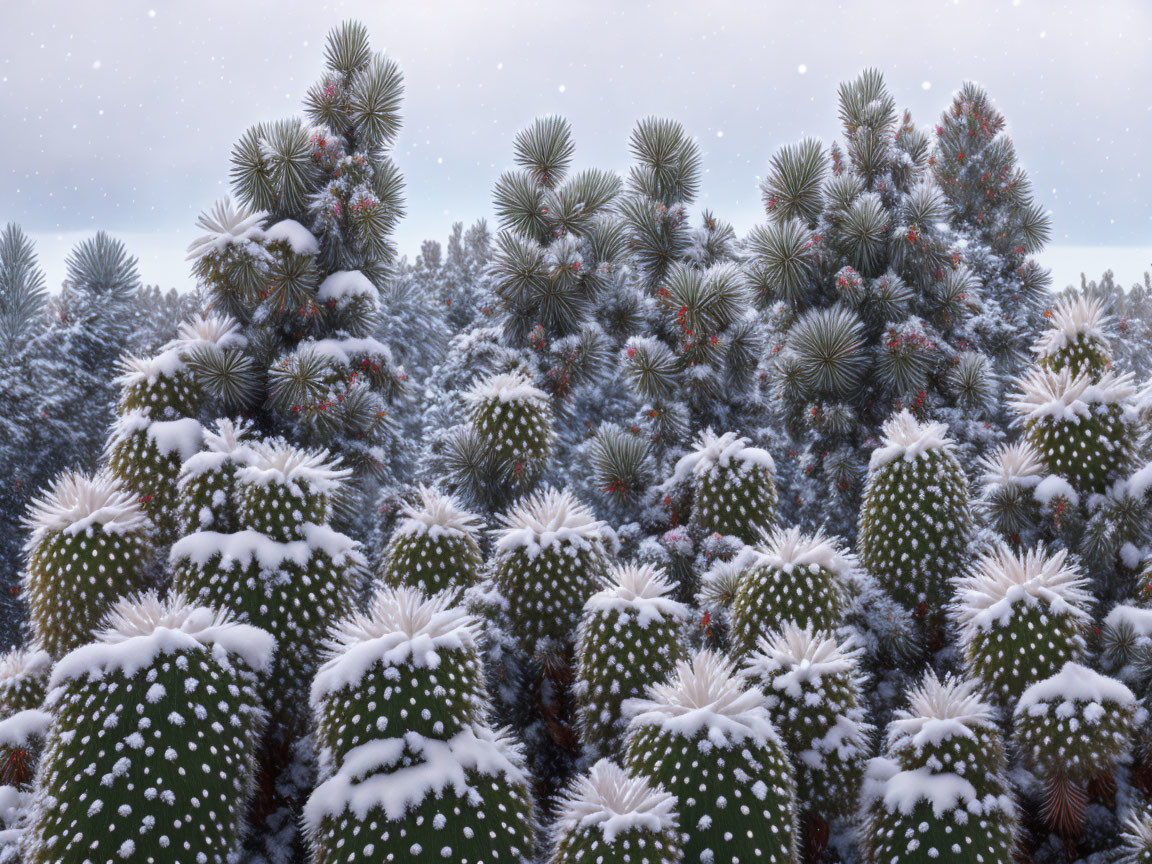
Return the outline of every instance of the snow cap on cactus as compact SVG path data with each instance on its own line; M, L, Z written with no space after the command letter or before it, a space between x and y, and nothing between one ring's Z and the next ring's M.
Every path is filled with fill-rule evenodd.
M1062 298L1048 316L1048 325L1032 346L1032 351L1043 364L1056 368L1069 365L1075 369L1082 368L1086 365L1095 370L1108 363L1107 340L1103 328L1107 320L1102 299L1081 294Z
M952 449L956 443L947 435L947 425L937 422L919 422L906 408L889 418L883 425L882 429L884 437L883 443L872 453L868 470L873 471L898 459L913 461L927 452Z
M982 470L981 481L986 487L1000 487L1012 484L1027 488L1032 488L1038 485L1043 478L1045 471L1044 465L1030 443L1026 441L1020 441L1010 444L1002 444L991 453L981 458L979 465Z
M242 332L238 321L229 315L214 313L205 315L197 313L179 325L176 337L164 346L164 350L176 350L183 356L195 348L210 345L223 349L241 349L246 347L247 341Z
M995 713L982 694L976 681L949 676L942 680L930 671L910 692L908 709L899 709L889 727L889 746L898 749L907 747L918 751L928 746L935 747L950 739L974 739L974 729L995 727L996 720Z
M401 519L386 547L378 578L385 585L411 585L430 593L459 590L471 586L478 580L482 564L482 556L476 538L482 526L478 518L461 507L457 499L421 485L418 489L419 504L404 502Z
M1030 687L1018 702L1015 712L1017 716L1040 716L1048 713L1050 706L1056 706L1056 715L1066 717L1074 713L1072 702L1083 702L1089 705L1109 702L1124 708L1135 708L1137 700L1129 688L1119 681L1076 663L1068 663L1055 675Z
M744 676L770 682L766 695L772 700L774 691L780 691L793 698L800 698L804 686L819 681L826 676L845 675L856 677L856 665L862 651L851 642L840 643L827 632L808 627L801 628L792 622L786 622L782 627L760 638L757 644L757 650L745 663L742 669Z
M188 247L186 260L194 261L213 253L221 253L230 245L242 245L260 241L265 236L260 224L268 214L264 211L250 211L246 204L241 203L237 208L229 198L225 198L214 205L210 210L200 214L197 220L197 226L204 230L205 234L195 239Z
M613 565L608 572L608 586L591 597L585 605L586 612L603 611L618 611L632 614L641 628L670 619L684 621L690 615L688 607L672 598L673 587L668 580L664 570L650 563L640 564Z
M1022 420L1031 421L1047 418L1069 421L1090 417L1093 406L1120 404L1132 397L1136 392L1130 372L1118 375L1110 369L1098 377L1066 367L1058 370L1035 368L1014 381L1019 391L1009 403Z
M671 482L675 484L695 475L708 473L717 468L747 469L754 466L763 468L771 474L775 475L775 465L771 456L766 450L750 446L750 439L738 436L735 432L728 432L718 437L709 427L696 439L695 450L682 457L675 466Z
M75 472L66 472L57 476L49 492L32 501L26 523L32 530L28 543L28 549L37 544L45 533L57 531L75 535L97 525L108 533L122 533L142 531L148 527L148 519L135 496L125 489L118 479L104 472L91 477Z
M331 458L327 450L315 451L303 449L283 440L272 439L253 444L255 458L251 464L241 469L239 476L243 482L253 485L265 485L273 483L293 488L305 482L312 491L329 495L335 492L351 473L348 469L341 468L339 457Z
M482 525L479 518L463 508L455 497L420 484L418 488L420 507L405 501L402 506L402 517L394 532L395 536L426 535L431 539L473 537Z
M804 533L799 527L773 529L766 533L758 548L757 564L778 568L788 573L798 569L814 565L823 568L842 580L849 581L856 566L855 556L843 550L835 538L827 537L819 529L813 534Z
M654 787L644 778L631 776L610 760L602 759L594 764L588 772L575 780L562 799L554 830L558 847L562 848L578 832L593 829L599 834L605 845L611 848L622 835L634 844L638 835L649 837L644 846L650 845L652 836L658 838L675 830L677 824L676 799L658 786ZM657 854L652 863L674 860L669 853ZM571 856L558 855L554 862L576 860Z
M484 402L494 400L502 403L527 402L544 406L548 404L548 397L546 393L533 385L527 375L516 373L501 373L481 380L466 394L466 398L473 403Z
M34 647L22 648L14 649L0 657L0 719L25 710L37 708L42 704L45 695L52 662L50 655L44 650Z
M497 531L496 549L502 553L522 551L531 559L554 547L572 547L580 549L589 549L613 538L613 534L606 524L596 519L592 511L569 491L548 487L519 502L507 513L500 514L498 518L505 526Z

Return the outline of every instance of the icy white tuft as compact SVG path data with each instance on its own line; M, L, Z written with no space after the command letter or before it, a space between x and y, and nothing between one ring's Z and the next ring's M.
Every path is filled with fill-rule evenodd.
M1048 327L1040 336L1032 348L1033 353L1043 358L1052 356L1067 347L1080 336L1104 340L1103 327L1107 319L1103 310L1103 301L1099 298L1089 298L1083 295L1061 299L1052 311Z
M211 313L207 315L196 314L178 326L176 337L164 346L165 351L175 349L182 354L201 345L214 345L220 348L244 348L248 342L241 332L240 324L233 317L223 314Z
M993 727L996 721L994 712L979 691L977 682L949 676L942 681L932 672L928 672L919 684L910 692L908 709L897 710L889 726L888 736L891 747L910 746L918 750L926 746L936 746L951 738L975 738L975 729Z
M238 473L238 478L244 482L255 485L280 484L291 486L299 482L307 482L313 490L322 493L332 493L351 473L348 469L339 468L340 458L330 459L328 450L315 451L305 450L281 440L271 440L257 443L252 446L255 457L252 464L244 467Z
M1003 543L993 552L981 555L972 566L969 572L955 580L954 610L967 636L978 630L988 630L995 624L1007 627L1016 606L1041 604L1047 614L1073 617L1087 623L1090 617L1086 611L1092 599L1086 588L1087 584L1078 567L1069 561L1066 550L1058 550L1049 555L1039 546L1019 554Z
M37 648L17 648L0 657L0 682L7 683L36 678L47 674L52 664L51 656L45 651Z
M744 470L761 467L774 476L775 466L771 456L766 450L750 446L750 440L730 431L718 437L709 427L698 438L695 444L696 449L679 460L667 485L677 485L691 476L708 473L718 468Z
M276 640L262 629L235 621L228 611L194 605L180 594L163 600L155 591L119 599L106 618L105 628L94 633L94 642L74 650L57 663L52 673L49 686L55 688L70 680L86 678L97 681L115 670L129 678L154 662L159 656L183 651L220 649L238 656L254 671L263 671L270 664Z
M250 443L244 440L251 430L251 422L243 419L232 420L228 418L218 418L211 430L206 430L203 436L205 445L209 451L225 454L232 454L243 448L247 448Z
M591 510L567 490L559 491L553 488L546 488L521 501L508 513L498 517L505 527L497 530L496 550L504 554L522 549L531 559L554 546L578 549L590 549L602 542L608 529L605 524L595 518Z
M130 386L142 383L154 384L162 377L172 377L184 370L185 364L178 352L168 350L148 358L141 358L127 354L118 361L119 372L114 382L121 386Z
M28 709L16 713L0 722L0 745L21 748L27 747L36 739L44 737L52 718L50 713L39 709Z
M611 761L603 759L594 764L589 772L576 780L561 801L554 832L557 841L577 830L587 827L600 829L605 843L612 845L619 835L634 830L657 834L675 830L677 825L676 798L658 786L652 787L645 778L631 776Z
M1075 716L1074 702L1095 703L1101 705L1107 701L1123 707L1135 707L1136 699L1131 690L1118 680L1102 675L1094 670L1073 662L1068 662L1058 673L1029 687L1021 696L1015 709L1015 715L1041 716L1053 708L1059 717Z
M1080 500L1079 495L1067 480L1057 475L1050 475L1038 483L1033 492L1033 497L1037 502L1046 507L1051 506L1053 501L1059 498L1065 499L1071 507L1078 507Z
M55 531L76 534L99 525L105 532L120 533L142 530L148 526L148 520L136 497L124 488L117 479L104 472L91 477L75 472L67 472L57 477L48 493L31 502L27 524L33 530L28 545L36 544L45 533Z
M930 452L953 449L955 443L947 434L947 425L937 422L920 423L908 410L903 410L884 422L882 429L884 437L883 444L873 452L870 459L869 470L874 471L881 467L899 459L911 462Z
M610 585L592 596L585 604L585 612L612 611L634 615L639 626L644 628L669 618L682 621L687 619L690 613L686 606L668 596L672 590L672 585L668 582L664 570L651 564L613 565L609 572Z
M363 566L363 558L352 539L326 525L304 523L301 527L305 539L286 542L276 541L259 532L250 529L228 534L209 531L202 531L187 535L174 543L170 551L169 562L188 561L201 568L217 557L222 568L227 568L234 562L244 569L254 562L264 571L274 571L282 568L287 561L304 568L316 550L324 552L335 566Z
M274 224L265 231L265 237L268 242L284 241L290 247L295 254L305 256L316 255L319 251L319 243L313 234L297 221L290 219L284 219Z
M1026 440L1011 444L1001 445L990 455L982 457L979 464L982 470L981 480L984 484L998 486L1016 485L1030 488L1039 484L1045 472L1045 468L1034 448Z
M312 686L312 703L318 706L323 698L344 687L354 685L364 677L374 664L397 665L408 664L436 669L440 664L442 651L475 650L479 626L463 607L452 605L455 599L446 595L427 596L416 588L384 588L377 593L366 613L355 613L334 626L326 646L328 658L315 677Z
M511 373L493 375L477 383L465 397L471 402L498 401L502 403L517 402L527 402L535 404L547 404L548 398L546 393L533 385L526 375Z
M264 236L260 226L261 221L268 215L265 211L250 212L245 204L238 208L233 205L231 199L225 198L214 205L210 211L200 214L197 220L197 226L208 232L192 242L188 248L187 260L196 260L209 254L221 252L229 245L261 240Z
M422 505L417 507L405 502L402 509L403 519L394 531L398 537L416 534L426 534L433 539L473 536L482 527L479 518L464 509L456 498L420 484L418 490Z
M1135 394L1131 372L1117 376L1111 369L1095 380L1087 371L1074 376L1067 366L1058 371L1036 368L1014 381L1020 390L1010 404L1023 420L1036 420L1048 417L1058 420L1072 421L1089 417L1093 405L1121 403Z
M852 642L841 644L828 633L808 627L800 628L790 620L779 629L758 640L757 649L746 661L743 671L746 676L772 680L773 689L782 691L795 700L802 697L802 684L818 682L822 677L847 674L854 676L860 651Z
M814 534L805 534L798 527L786 528L776 528L764 534L762 545L757 548L757 566L768 566L790 574L797 568L813 565L823 568L837 576L846 579L850 578L856 566L855 557L841 549L835 539L825 537L819 530Z
M735 674L732 663L721 655L709 650L699 650L687 661L678 661L674 680L650 686L647 699L625 700L625 711L632 716L630 730L653 725L686 738L693 738L702 733L716 746L723 748L750 740L758 744L772 742L782 746L768 714L764 695Z
M374 284L359 270L333 272L323 281L317 290L316 299L322 303L332 302L339 303L347 302L354 298L359 297L375 298L378 292Z

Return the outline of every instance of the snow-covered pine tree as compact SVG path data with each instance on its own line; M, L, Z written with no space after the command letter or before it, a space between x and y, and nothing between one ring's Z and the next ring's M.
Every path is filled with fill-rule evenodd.
M760 637L780 628L788 621L802 628L811 627L816 630L833 631L842 624L846 603L846 580L850 578L855 565L854 558L842 550L835 538L827 538L820 533L808 535L797 528L777 529L765 535L753 553L740 564L741 572L731 607L733 651L741 657L754 650Z
M406 503L399 522L386 549L377 579L380 584L395 587L412 586L430 595L443 591L459 592L467 589L480 579L483 561L478 541L481 524L477 517L463 509L453 497L421 485L418 489L419 506Z
M251 790L258 739L265 718L254 684L270 661L276 643L269 634L209 608L193 606L178 595L164 602L153 593L120 600L95 640L62 658L53 671L47 705L53 719L42 757L23 850L25 864L116 864L125 860L224 862L237 848L245 830L244 805ZM195 776L194 784L180 778Z
M1081 571L1063 549L1048 553L1041 547L1017 551L1003 545L978 557L968 572L954 580L954 595L950 611L959 631L967 674L980 682L987 697L1008 717L1026 688L1057 673L1068 661L1081 662L1086 650L1083 634L1089 624L1092 599Z
M315 864L362 864L369 861L472 862L504 861L525 864L532 859L536 828L530 789L518 746L503 732L494 732L484 724L487 700L478 648L478 625L449 593L428 597L417 588L384 588L372 599L367 612L354 614L338 623L327 646L327 659L313 681L311 696L320 748L321 780L308 801L305 817Z
M947 595L948 578L965 559L973 522L965 474L953 451L955 446L944 423L921 423L905 409L884 423L884 442L872 453L859 521L858 550L862 564L880 580L893 597L927 623L929 632L938 635Z
M58 476L50 490L32 503L27 524L31 531L28 541L24 584L34 642L56 659L88 642L95 627L121 597L143 589L151 574L149 521L142 507L117 480L103 473L92 477L70 472Z
M768 712L787 749L796 773L797 801L806 860L818 860L828 836L829 821L854 813L871 747L872 728L865 720L864 681L859 667L863 653L851 642L840 642L829 633L787 621L760 639L743 668L743 674L765 693Z
M797 860L795 780L789 754L771 722L763 694L735 674L731 663L715 652L702 650L678 663L674 678L650 688L647 699L634 700L626 747L626 766L629 772L660 786L677 798L680 837L685 860L728 864L763 859L789 864Z
M585 860L608 864L678 864L682 861L675 797L641 777L630 776L612 761L601 759L575 781L562 798L554 828L554 849L548 864L579 864Z
M6 360L12 357L45 326L48 295L44 273L39 265L34 245L19 225L10 222L0 234L0 357Z
M577 637L576 693L580 708L580 727L585 751L595 757L617 758L621 752L628 719L623 710L624 701L643 696L650 686L665 680L685 654L685 628L690 614L687 607L670 596L673 589L662 570L649 564L614 565L608 573L609 585L595 594L585 603Z
M869 764L861 799L864 816L860 842L867 861L877 864L907 864L940 860L976 864L1011 864L1016 843L1017 811L1008 780L1004 744L994 711L982 698L975 682L952 678L939 679L931 672L910 692L908 708L899 710L888 727L886 753Z

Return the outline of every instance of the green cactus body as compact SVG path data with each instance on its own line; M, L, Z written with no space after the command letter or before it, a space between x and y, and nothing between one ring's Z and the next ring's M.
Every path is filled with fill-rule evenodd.
M852 558L844 553L835 541L820 534L808 535L795 528L774 530L764 537L754 552L737 557L742 571L732 605L732 639L735 653L744 655L754 650L758 639L788 622L821 630L833 630L841 624L845 599L844 580L849 578L854 566Z
M471 423L499 466L502 479L517 489L529 488L541 473L552 447L552 417L547 394L532 385L526 376L518 374L498 374L482 381L467 396L472 404Z
M531 654L550 654L571 647L585 602L604 585L608 557L604 544L606 528L589 509L568 492L548 489L537 493L499 517L504 526L496 540L492 581L502 596L512 633L525 651Z
M590 754L617 756L621 750L627 723L623 710L625 700L641 697L651 685L662 682L685 655L684 632L689 614L688 608L670 597L672 590L662 571L650 565L612 567L609 575L610 585L592 596L585 605L577 637L577 691L585 748Z
M30 810L24 846L25 864L117 864L125 860L225 863L243 835L245 804L253 779L255 749L264 718L254 684L275 648L272 637L253 627L235 623L224 614L187 604L181 597L165 602L152 595L120 601L96 642L80 648L61 660L54 671L48 704L53 720L40 764L36 794Z
M746 661L744 676L758 684L765 694L769 714L791 757L796 770L797 797L800 807L826 819L845 816L855 809L870 748L871 727L864 721L863 684L857 668L861 652L855 646L838 644L830 634L799 627L790 622L759 643L759 649Z
M25 710L40 708L46 695L52 660L48 652L38 648L17 648L0 658L0 721Z
M626 766L629 772L659 786L677 798L680 836L685 861L718 864L759 861L787 864L796 860L794 777L788 754L770 720L762 692L747 688L733 673L731 665L718 654L704 650L677 664L675 680L651 687L647 700L636 701L626 746Z
M34 641L52 656L58 658L89 640L92 630L118 598L145 587L149 554L149 523L143 509L117 479L103 474L92 478L73 473L60 474L49 493L32 503L28 523L33 530L27 545L28 561L24 577L24 589Z
M480 527L478 518L463 510L453 498L420 486L421 506L404 505L404 517L397 527L388 546L378 579L381 584L394 587L412 585L430 594L442 591L458 591L468 588L478 580L483 561L476 537Z
M548 864L582 864L587 861L602 864L679 864L682 860L674 797L659 787L653 787L643 777L632 777L610 761L600 760L568 790L561 804L554 831L554 851Z
M730 432L718 437L709 428L698 439L695 451L682 458L676 465L671 483L676 484L692 479L694 494L691 523L703 533L735 537L745 543L755 543L762 532L771 528L776 522L777 494L774 481L775 465L767 451L749 445L749 440Z
M960 631L967 673L980 681L993 702L1009 716L1017 700L1028 687L1057 673L1067 662L1080 660L1086 650L1082 633L1091 620L1088 611L1092 599L1077 567L1067 560L1067 551L1059 550L1048 556L1041 547L1017 553L1005 545L978 559L967 574L956 580L952 612Z
M109 471L136 495L155 527L157 539L162 543L169 543L179 534L177 511L179 496L177 481L182 464L199 450L202 442L202 429L196 419L186 418L170 421L151 421L140 410L123 415L118 421L109 444L108 461Z
M277 639L278 652L269 672L260 683L273 718L292 728L306 717L306 691L319 663L321 645L331 623L347 614L354 606L365 561L351 539L323 525L305 524L299 529L305 538L282 544L251 530L228 534L202 532L184 537L173 545L170 555L173 575L172 586L198 603L234 610L242 619L272 634Z
M1016 382L1020 390L1011 404L1024 423L1029 442L1049 472L1065 479L1080 496L1104 492L1109 484L1123 475L1132 461L1132 436L1129 402L1135 391L1129 373L1118 377L1110 370L1094 380L1086 371L1074 375L1068 367L1057 371L1036 369Z
M121 413L141 412L153 420L170 420L198 416L202 400L201 393L193 377L181 358L179 350L173 348L164 351L153 358L145 359L128 356L121 363L121 375L116 379L121 389L119 409Z
M951 860L960 864L1011 864L1016 834L1016 809L1009 792L1003 743L992 708L981 699L974 682L949 679L941 682L930 673L912 692L909 709L898 711L888 730L887 754L869 763L862 799L866 816L861 835L867 860L880 864L926 864Z
M885 441L872 455L860 516L858 545L861 562L884 583L895 599L912 610L925 603L930 610L938 609L945 598L948 578L965 558L972 522L966 477L952 450L953 442L946 437L946 426L936 423L920 424L905 410L884 424Z
M181 533L185 535L203 531L229 533L240 530L236 501L237 470L253 462L255 455L244 439L247 433L246 424L219 419L213 430L204 432L205 450L194 455L184 462L178 480L179 499L177 510Z
M304 525L326 523L331 515L332 499L340 484L350 473L329 462L327 451L314 452L300 449L281 441L260 442L253 447L254 455L251 463L237 470L237 514L241 527L258 532L278 542L290 542L301 538Z
M1049 324L1033 347L1039 363L1046 368L1057 372L1068 367L1074 374L1085 372L1096 375L1104 372L1111 363L1111 351L1103 329L1105 318L1102 299L1077 295L1060 301L1049 315Z

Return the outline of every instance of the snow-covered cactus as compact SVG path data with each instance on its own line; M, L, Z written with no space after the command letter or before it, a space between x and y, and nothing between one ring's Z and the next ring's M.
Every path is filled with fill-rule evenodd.
M765 536L739 581L731 611L733 648L740 654L751 652L761 636L780 627L786 622L794 622L799 626L831 631L840 625L845 600L843 580L849 577L854 565L853 558L842 551L835 540L818 533L809 536L796 528L774 530Z
M525 375L516 373L501 373L480 381L469 393L472 425L497 465L501 482L515 489L529 488L540 475L552 447L552 416L547 394L535 387Z
M1003 538L1018 542L1022 534L1039 523L1039 504L1035 495L1037 488L1044 478L1045 468L1032 446L1025 440L1014 443L1001 445L979 461L981 469L979 506L993 526Z
M1130 463L1133 440L1131 399L1135 391L1130 374L1117 376L1111 370L1094 379L1088 372L1075 373L1069 366L1056 370L1037 368L1016 381L1019 390L1011 404L1024 426L1028 440L1048 471L1067 480L1078 494L1085 495L1103 492L1111 482L1121 478Z
M238 468L252 463L256 457L248 442L249 426L242 421L218 419L211 431L206 430L203 435L205 450L194 455L184 462L177 481L179 497L177 511L181 532L185 534L208 530L224 533L240 530L236 504L236 473Z
M24 844L24 864L120 864L124 861L225 862L243 835L246 799L252 785L256 745L264 718L255 686L257 675L267 667L275 645L271 636L224 613L191 605L178 596L166 602L149 594L119 601L96 640L64 657L53 671L47 705L53 719L41 761Z
M786 749L771 722L762 692L737 677L730 662L714 652L703 650L678 663L674 679L651 687L646 699L633 701L626 751L626 768L677 797L681 843L686 861L731 864L760 860L788 864L795 860L795 781Z
M1060 300L1047 315L1049 323L1032 348L1040 365L1055 371L1069 367L1074 374L1082 372L1100 374L1111 364L1111 352L1104 328L1106 321L1102 299L1078 294Z
M659 787L653 787L644 777L632 777L613 762L602 759L576 780L561 801L554 831L554 851L548 864L583 864L588 861L603 864L679 864L682 858L677 827L676 799Z
M870 746L871 727L864 720L863 681L858 669L861 653L854 645L838 643L831 634L789 623L759 641L756 652L747 659L743 674L764 692L770 717L786 746L796 770L798 808L825 820L846 815L855 807Z
M1152 813L1144 806L1125 817L1120 838L1119 856L1116 864L1152 864Z
M606 526L569 492L549 488L536 493L500 516L503 527L496 538L492 580L503 598L511 631L524 650L530 654L552 655L572 645L584 603L604 585L609 556L605 547Z
M718 533L723 536L734 536L746 543L754 543L761 533L775 525L777 498L774 478L775 466L769 452L749 445L749 440L730 432L718 437L708 428L697 440L696 449L679 460L669 483L674 485L691 480L694 497L691 515L692 524L706 534Z
M405 503L402 517L387 548L378 579L382 584L394 586L408 585L417 587L429 594L447 590L464 590L476 582L483 562L477 539L480 523L479 519L462 508L456 500L433 489L421 486L419 490L420 506Z
M1017 552L1004 545L979 557L967 573L956 579L952 613L959 628L967 673L980 681L986 694L1008 715L1026 688L1057 673L1067 662L1081 660L1086 648L1082 634L1091 620L1088 610L1092 600L1078 567L1068 559L1066 549L1049 554L1041 547Z
M33 636L37 644L57 659L88 640L94 627L120 597L142 589L148 576L149 552L149 522L141 505L116 479L103 473L91 478L74 472L58 475L50 491L31 504L28 522L32 532L26 546L28 557L23 582Z
M689 608L671 598L672 588L663 571L649 564L629 565L612 567L609 574L610 585L588 599L584 607L577 638L577 695L586 750L595 755L615 755L620 751L627 722L622 710L623 701L642 696L650 686L664 680L684 654L684 628L689 615Z
M972 524L967 481L962 468L952 451L954 445L943 424L932 422L921 424L905 410L885 422L883 444L872 453L860 516L858 546L862 563L883 582L893 596L907 607L932 612L938 611L946 595L947 579L964 559Z
M182 464L201 448L203 431L198 421L192 418L160 421L152 421L145 412L137 410L122 415L115 424L107 452L109 470L138 498L156 529L159 542L168 543L178 535L177 503L179 499L177 481Z
M170 420L197 416L201 402L201 392L177 351L169 349L151 358L125 357L120 361L120 374L116 380L121 389L119 409L122 413L139 411L154 420Z
M1004 745L993 709L981 698L975 682L949 678L941 681L931 673L910 693L909 708L898 711L888 728L886 753L869 764L861 800L865 817L860 835L867 860L879 864L909 864L934 861L956 862L960 864L1011 864L1016 834L1016 809L1007 784Z
M338 467L339 460L329 461L328 451L309 451L279 440L272 440L253 445L254 457L250 463L237 470L237 508L240 525L280 542L294 541L302 537L305 526L323 524L330 518L334 496L339 493L341 484L350 475L349 471Z
M0 720L25 710L39 708L44 700L52 664L51 656L44 650L37 648L17 648L0 657Z

